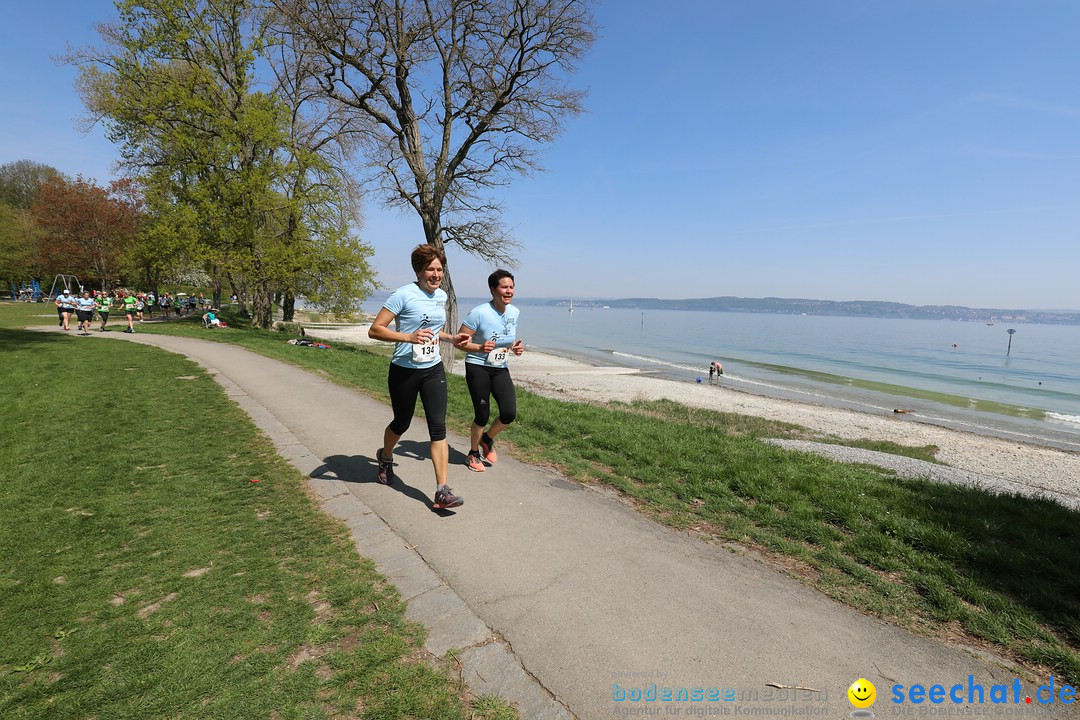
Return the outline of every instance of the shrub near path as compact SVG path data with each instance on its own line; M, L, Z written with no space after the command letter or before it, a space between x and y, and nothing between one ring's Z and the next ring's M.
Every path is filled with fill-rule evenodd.
M421 628L405 621L400 597L355 549L342 525L319 513L305 492L304 479L276 455L272 446L201 368L176 355L133 344L0 329L0 459L0 705L0 718L413 718L517 717L504 705L482 697L471 705L464 689L423 657Z

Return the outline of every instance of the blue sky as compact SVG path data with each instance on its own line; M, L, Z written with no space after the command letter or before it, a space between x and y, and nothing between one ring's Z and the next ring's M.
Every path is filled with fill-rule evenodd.
M508 223L523 246L516 271L519 294L534 296L625 297L766 296L1027 308L1080 308L1080 91L1079 3L1068 0L717 0L711 1L607 0L597 10L601 33L575 80L590 91L585 115L569 121L566 132L541 155L547 172L515 181L502 195ZM84 136L75 129L81 106L73 88L74 71L51 60L66 47L94 42L93 24L115 16L110 0L62 0L44 3L8 3L0 23L0 97L0 163L27 158L107 182L116 153L98 130ZM412 280L406 253L423 238L418 219L381 208L374 198L367 204L364 238L376 248L375 266L389 288ZM482 296L489 267L452 250L449 263L460 295Z

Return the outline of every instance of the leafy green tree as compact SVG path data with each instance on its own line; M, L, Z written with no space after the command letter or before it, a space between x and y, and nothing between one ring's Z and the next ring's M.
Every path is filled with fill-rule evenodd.
M20 160L0 165L0 282L4 288L15 286L28 280L41 279L46 272L45 264L41 255L42 234L30 211L41 186L52 177L64 177L58 170L50 166L29 160Z
M302 44L288 34L278 36L268 43L268 57L274 78L273 93L287 109L289 118L287 150L289 158L288 175L282 191L288 202L281 231L283 244L302 251L293 255L294 273L282 286L282 307L284 320L292 320L296 294L302 294L318 309L345 314L354 310L357 299L365 297L375 288L374 275L367 262L373 250L356 237L355 231L361 223L359 186L352 181L346 168L351 159L349 126L353 121L339 105L322 102L317 78L312 74L312 64Z
M3 288L15 286L32 279L39 279L45 274L39 251L41 233L29 210L22 209L6 203L0 203L0 283Z
M58 170L50 166L29 160L20 160L0 166L0 203L6 204L12 207L28 211L32 206L38 190L50 178L63 176Z
M265 328L271 324L274 295L294 288L309 268L327 264L311 254L327 247L304 239L329 236L325 229L307 227L319 214L307 210L322 202L323 185L297 181L309 175L312 165L299 165L290 130L296 114L274 93L260 90L256 69L267 47L260 15L251 0L119 0L120 23L102 30L105 49L79 52L70 59L81 67L79 88L94 118L104 122L109 138L120 145L126 167L144 176L151 220L143 248L163 241L175 258L185 254L208 267L215 278L245 289L252 303L252 325ZM352 265L358 272L368 272L362 245L354 244L361 262Z

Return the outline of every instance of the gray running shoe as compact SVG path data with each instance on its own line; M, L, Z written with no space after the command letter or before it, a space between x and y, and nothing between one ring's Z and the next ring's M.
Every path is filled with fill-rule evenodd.
M444 509L455 508L464 504L464 498L454 495L452 490L448 486L444 486L435 492L433 507L437 510Z

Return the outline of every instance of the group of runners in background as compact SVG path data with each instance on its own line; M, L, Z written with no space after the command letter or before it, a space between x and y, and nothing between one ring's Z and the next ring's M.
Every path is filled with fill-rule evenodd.
M99 332L105 332L112 310L123 313L127 321L126 333L134 333L134 322L144 320L144 315L154 318L155 308L160 309L164 317L169 317L174 308L178 316L182 316L186 310L192 311L206 302L200 292L199 297L173 298L167 291L158 297L152 292L138 292L119 289L112 292L84 290L77 296L65 287L54 299L58 314L59 324L65 331L69 331L71 315L76 315L80 335L89 335L96 311L100 320Z
M519 311L511 305L515 291L513 274L498 269L487 278L492 300L478 306L468 313L455 335L445 330L447 294L441 289L446 263L445 253L426 243L413 250L410 262L418 280L395 290L380 309L369 330L369 338L396 343L388 374L388 386L394 418L384 430L383 443L376 452L378 482L389 485L394 481L392 452L411 423L418 396L423 405L430 439L430 453L436 484L433 506L436 510L460 507L465 501L448 487L449 446L446 437L447 384L439 347L441 339L466 352L466 379L475 412L466 464L472 471L483 472L498 460L493 440L516 418L516 393L507 365L510 355L521 356L525 345L516 335ZM498 415L488 428L492 396L498 407Z

